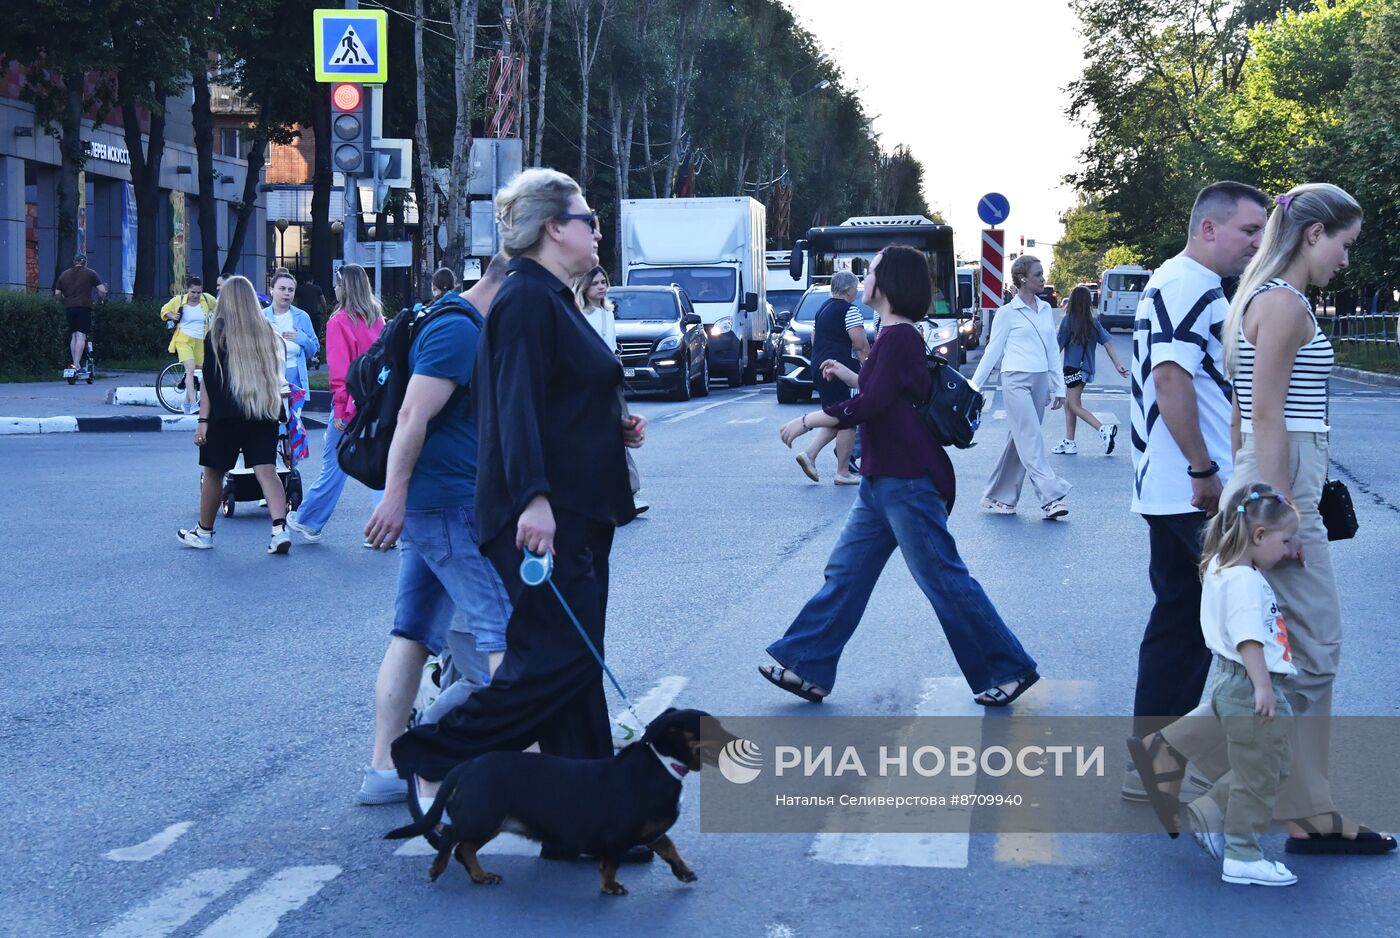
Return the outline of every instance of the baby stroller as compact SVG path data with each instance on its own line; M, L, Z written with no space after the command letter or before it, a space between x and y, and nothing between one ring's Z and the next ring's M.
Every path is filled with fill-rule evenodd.
M298 469L295 448L292 444L285 404L279 422L277 451L279 464L277 470L286 498L288 511L296 510L300 505L303 494L302 481ZM262 490L252 470L244 466L241 455L238 464L224 476L220 513L225 517L234 516L237 502L261 501L263 497Z

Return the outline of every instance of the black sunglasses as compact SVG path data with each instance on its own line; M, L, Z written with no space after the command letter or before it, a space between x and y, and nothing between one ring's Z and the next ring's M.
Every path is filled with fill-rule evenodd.
M598 218L596 213L566 213L554 217L559 220L574 220L587 221L592 231L597 232L599 228Z

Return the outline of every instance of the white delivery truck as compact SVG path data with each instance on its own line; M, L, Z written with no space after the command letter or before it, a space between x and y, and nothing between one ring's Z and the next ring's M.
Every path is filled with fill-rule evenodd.
M684 290L707 331L710 374L727 378L731 387L754 382L769 326L766 315L766 211L762 204L748 197L623 200L621 208L622 242L622 282L628 286L675 285Z

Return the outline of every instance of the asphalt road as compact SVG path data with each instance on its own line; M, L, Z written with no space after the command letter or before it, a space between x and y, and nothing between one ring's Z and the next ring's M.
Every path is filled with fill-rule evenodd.
M505 884L477 889L456 868L430 886L425 855L379 838L406 816L401 806L361 807L352 799L370 750L373 682L391 619L397 559L359 546L368 493L351 486L320 545L296 544L289 559L265 556L266 518L250 504L220 523L214 552L181 549L173 532L195 518L197 469L190 439L173 433L0 438L6 601L0 613L0 755L9 781L0 786L0 933L7 935L427 935L468 933L535 935L679 934L749 936L1209 933L1391 934L1400 858L1289 858L1301 884L1267 893L1220 883L1218 869L1188 842L1157 835L971 835L933 840L874 839L834 846L811 835L702 834L697 779L672 837L701 880L683 886L660 863L622 870L629 898L600 898L594 868L506 852L488 859ZM853 491L807 481L776 437L779 424L803 408L776 405L771 384L682 403L637 402L652 428L639 460L651 512L617 535L607 658L631 695L727 715L889 715L966 710L967 690L926 603L897 559L887 568L828 702L817 712L760 681L753 668L815 588ZM1107 459L1083 430L1079 457L1055 457L1074 486L1066 522L984 515L975 506L1005 430L996 401L978 447L953 454L962 491L950 524L969 567L1039 663L1045 680L1025 697L1027 710L1121 715L1130 711L1137 645L1148 608L1145 525L1128 512L1128 442ZM1353 487L1362 533L1334 550L1345 601L1347 645L1336 693L1340 713L1400 715L1393 638L1400 542L1400 392L1337 383L1332 468ZM1127 394L1105 362L1090 406L1127 426ZM1046 440L1058 439L1060 416L1047 416ZM1281 835L1272 834L1265 849L1280 856Z

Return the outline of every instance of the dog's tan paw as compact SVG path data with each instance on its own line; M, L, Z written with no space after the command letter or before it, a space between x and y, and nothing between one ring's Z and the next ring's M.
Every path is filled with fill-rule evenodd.
M689 867L683 867L672 871L679 881L689 883L698 881L698 877Z
M620 896L628 895L627 889L621 884L617 882L613 882L608 884L603 885L601 891L603 895Z
M473 883L479 885L498 885L503 881L501 875L489 872L485 872L481 875L471 877Z

